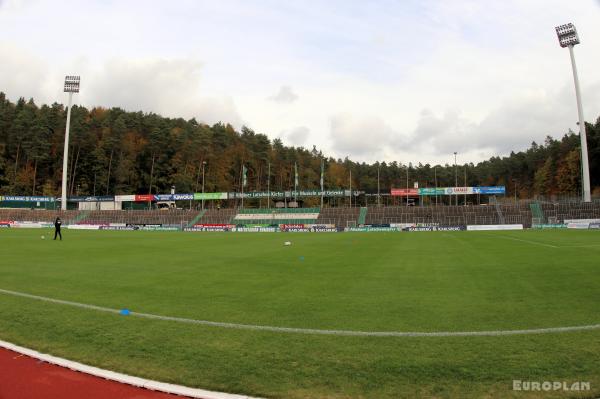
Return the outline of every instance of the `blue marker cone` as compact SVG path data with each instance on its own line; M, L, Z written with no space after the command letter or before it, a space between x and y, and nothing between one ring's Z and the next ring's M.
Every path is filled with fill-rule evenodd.
M122 309L121 311L120 309L120 314L123 315L127 316L128 315L130 314L130 310L128 309Z

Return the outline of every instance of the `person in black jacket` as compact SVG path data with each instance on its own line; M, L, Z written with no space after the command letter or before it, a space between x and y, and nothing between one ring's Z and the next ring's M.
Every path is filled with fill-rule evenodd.
M60 240L62 240L61 227L62 222L60 218L58 217L57 217L54 224L55 228L55 232L54 239L55 241L57 237L57 234L60 238Z

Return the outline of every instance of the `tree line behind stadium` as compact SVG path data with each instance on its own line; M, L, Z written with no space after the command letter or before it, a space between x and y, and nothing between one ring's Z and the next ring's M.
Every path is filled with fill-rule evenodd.
M459 186L506 186L506 195L529 199L535 196L566 195L577 197L580 191L580 148L578 135L570 131L558 140L549 137L541 144L533 142L528 149L505 157L493 157L477 164L439 165L386 162L369 164L327 157L320 150L285 146L280 139L271 139L244 126L238 132L229 124L220 123L209 126L192 119L168 118L152 113L128 112L118 108L87 108L74 105L72 115L68 194L72 196L169 193L172 186L177 187L177 192L199 193L203 182L205 192L241 192L242 166L246 167L247 181L245 191L288 191L294 189L296 164L298 173L298 189L311 190L320 188L321 168L324 164L324 187L329 188L349 188L351 175L352 189L375 194L379 186L382 193L396 187L402 188L408 185L418 182L421 187L454 187L456 174ZM12 102L0 91L0 195L55 196L60 194L63 145L66 111L62 104L38 105L31 99ZM592 192L600 195L600 118L593 124L587 124ZM321 199L315 197L304 200L307 206L317 205Z

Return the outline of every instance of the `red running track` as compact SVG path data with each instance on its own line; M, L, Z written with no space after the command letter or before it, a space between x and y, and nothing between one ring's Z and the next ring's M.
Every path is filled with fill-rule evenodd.
M0 399L133 399L174 399L183 397L139 388L92 376L48 363L14 352L0 348Z

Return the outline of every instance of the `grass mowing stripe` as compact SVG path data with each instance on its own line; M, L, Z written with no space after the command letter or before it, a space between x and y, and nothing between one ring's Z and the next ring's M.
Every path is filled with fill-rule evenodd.
M131 311L130 315L144 318L216 327L286 333L329 335L354 336L397 337L442 337L465 336L491 336L537 334L557 333L600 329L600 324L580 326L556 327L534 329L512 330L478 331L463 331L451 332L447 331L437 332L410 332L386 331L376 332L341 330L309 329L244 324L209 321L157 315ZM120 310L51 298L7 290L0 288L0 293L48 302L99 311L119 314Z

